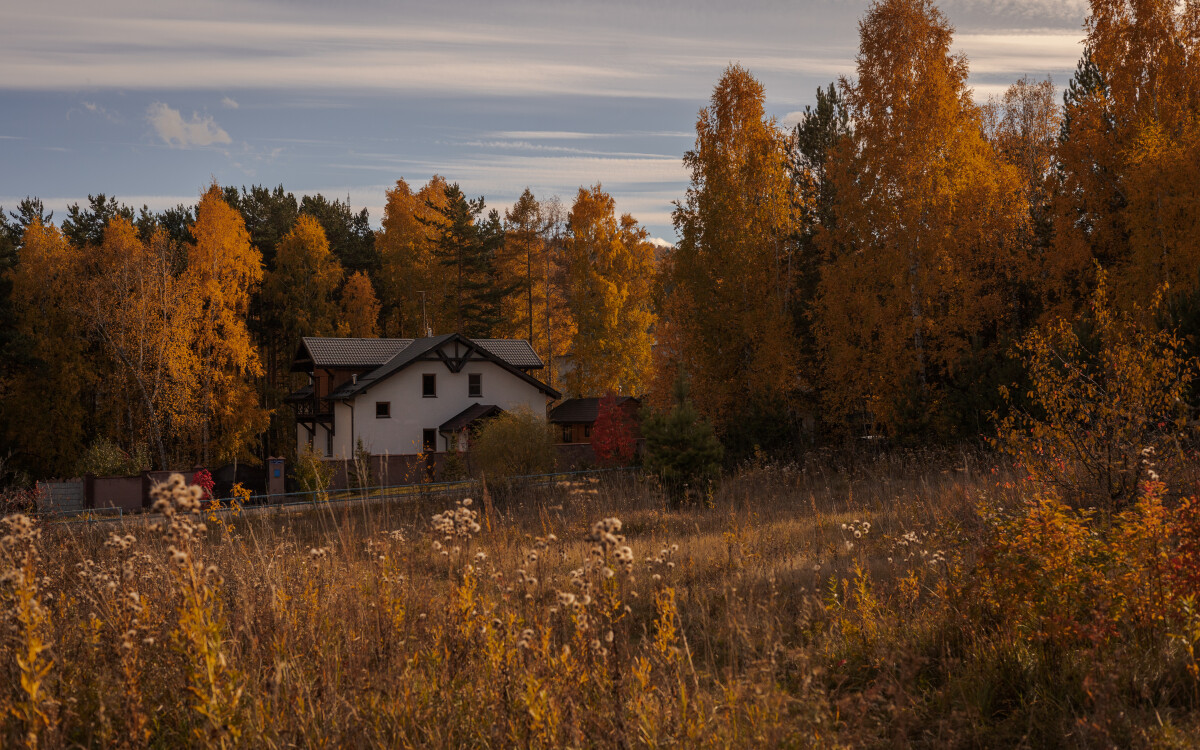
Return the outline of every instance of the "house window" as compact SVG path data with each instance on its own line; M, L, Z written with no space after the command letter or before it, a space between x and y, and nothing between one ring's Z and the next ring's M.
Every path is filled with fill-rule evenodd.
M436 374L423 374L422 384L422 389L423 397L429 398L436 397Z
M423 453L431 453L436 452L436 429L423 429Z
M482 397L482 391L481 374L476 373L468 374L468 398L478 398Z
M569 443L573 442L573 425L565 424L561 426L562 431L561 438L561 442L565 443Z
M390 418L390 402L376 402L376 418Z
M332 430L327 429L326 434L326 454L329 458L333 456L333 440L334 436Z
M592 428L592 424L585 424L584 427L584 439L587 440L591 438Z

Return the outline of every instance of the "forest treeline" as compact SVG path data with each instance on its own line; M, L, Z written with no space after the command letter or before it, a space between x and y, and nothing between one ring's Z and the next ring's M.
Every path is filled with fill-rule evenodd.
M733 457L823 436L885 435L911 441L960 440L988 431L1004 387L1024 377L1012 347L1030 331L1066 316L1087 336L1087 301L1103 269L1117 305L1182 337L1193 356L1200 347L1200 5L1162 0L1092 0L1083 57L1059 104L1052 81L1021 78L998 100L977 101L968 85L968 59L952 50L953 28L928 0L878 0L862 19L855 77L829 84L790 131L766 114L764 87L740 65L727 67L697 120L695 146L683 156L691 184L673 212L678 245L661 251L599 184L580 188L568 203L526 192L503 213L437 175L418 188L400 179L387 194L381 230L347 202L271 189L211 186L194 207L139 212L101 193L55 220L34 197L0 215L0 431L10 463L38 476L73 474L112 454L143 467L257 458L294 451L294 422L280 400L297 383L288 366L301 336L318 335L413 337L456 330L472 337L526 337L549 366L542 376L570 395L647 394L653 408L669 405L673 384L682 374L698 409L715 425Z

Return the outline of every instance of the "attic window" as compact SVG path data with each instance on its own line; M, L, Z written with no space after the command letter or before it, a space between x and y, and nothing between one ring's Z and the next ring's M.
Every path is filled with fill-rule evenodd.
M423 397L430 398L436 397L436 374L423 374L422 383L422 393Z
M390 418L390 402L376 402L376 418Z
M482 397L482 391L481 374L477 373L468 374L468 398L478 398Z

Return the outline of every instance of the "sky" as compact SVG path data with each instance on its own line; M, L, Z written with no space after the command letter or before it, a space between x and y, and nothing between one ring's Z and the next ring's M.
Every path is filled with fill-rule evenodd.
M790 126L822 85L854 73L859 21L870 3L863 0L652 0L554 1L448 0L420 3L377 0L188 0L38 0L0 0L0 206L10 209L25 195L39 196L61 218L66 206L100 192L156 210L181 203L192 205L212 179L223 185L281 185L297 195L320 192L367 208L378 227L387 190L401 177L416 189L436 173L503 210L528 186L539 198L559 195L568 206L579 187L599 182L616 198L618 211L632 213L655 237L672 243L671 208L688 187L680 157L694 142L694 122L726 65L738 62L765 85L768 113ZM1024 75L1066 85L1079 58L1087 3L1083 0L944 0L939 5L956 29L955 49L968 55L976 99L987 100Z

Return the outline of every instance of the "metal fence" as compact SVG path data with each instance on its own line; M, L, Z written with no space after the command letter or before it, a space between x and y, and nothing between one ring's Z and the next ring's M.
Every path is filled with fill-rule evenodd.
M241 506L241 512L252 512L322 508L359 504L369 504L405 501L417 502L439 497L459 496L482 491L482 481L471 479L453 482L408 484L339 490L251 495L249 502ZM121 508L106 507L93 509L71 510L45 510L36 514L54 523L86 523L113 522L142 515L123 513ZM551 485L584 477L637 472L637 467L618 467L513 477L506 480L526 487ZM225 497L211 502L204 512L222 514L232 512L234 501L241 502L240 498Z

